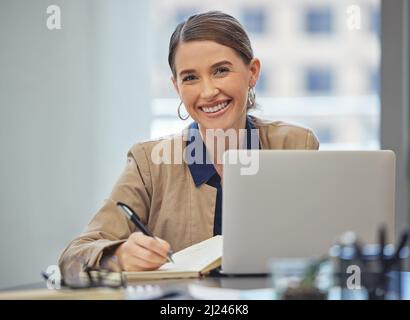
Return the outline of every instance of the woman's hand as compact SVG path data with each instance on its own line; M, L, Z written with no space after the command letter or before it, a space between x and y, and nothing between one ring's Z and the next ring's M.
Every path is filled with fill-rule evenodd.
M130 235L128 239L115 250L114 254L117 258L122 270L129 271L140 271L153 270L157 269L167 261L167 254L170 249L170 244L164 240L157 237L153 238L145 235L141 232L135 232Z

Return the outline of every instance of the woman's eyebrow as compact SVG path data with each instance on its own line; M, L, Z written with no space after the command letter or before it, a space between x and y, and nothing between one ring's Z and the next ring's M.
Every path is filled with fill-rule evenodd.
M227 60L223 60L223 61L218 62L212 65L211 68L214 68L218 66L227 64L232 66L232 63L231 62ZM183 74L187 73L191 73L196 71L193 69L188 69L181 71L179 74L180 78Z

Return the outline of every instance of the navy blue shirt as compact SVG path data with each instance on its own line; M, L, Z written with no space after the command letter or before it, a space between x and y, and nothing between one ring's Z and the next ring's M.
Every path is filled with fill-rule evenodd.
M191 152L192 160L188 165L190 171L196 187L198 187L204 183L205 183L217 189L216 203L215 208L214 228L213 233L215 235L220 235L222 232L222 190L221 179L210 159L204 143L199 133L198 123L194 122L189 126L189 141L187 142L187 146L195 142ZM246 137L247 149L252 149L252 140L258 139L259 142L259 137L253 135L256 134L250 130L256 129L249 115L246 119ZM196 155L195 151L198 151L203 154ZM258 144L260 150L261 148L260 141ZM200 162L196 160L200 158ZM195 129L197 130L190 130Z

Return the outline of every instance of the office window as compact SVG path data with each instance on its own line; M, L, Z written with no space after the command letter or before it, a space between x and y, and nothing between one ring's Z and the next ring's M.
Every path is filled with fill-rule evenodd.
M332 126L327 125L323 125L321 126L317 126L315 129L315 134L320 138L320 142L324 144L326 144L331 143L334 139L334 132Z
M380 36L380 8L373 8L371 9L370 20L370 31L376 35L376 36Z
M332 92L333 88L333 74L331 68L310 68L306 70L305 79L305 90L310 93L315 94L328 94Z
M259 78L255 87L255 93L258 94L266 94L268 90L268 85L266 73L267 72L263 71L259 73Z
M370 73L369 77L369 81L370 85L369 84L370 90L370 92L378 94L380 90L380 74L379 70L372 70Z
M176 11L175 19L175 23L178 24L186 19L191 15L197 13L198 13L197 9L192 7L193 8L188 8L184 7L186 8L177 8Z
M307 33L312 34L328 34L332 33L333 29L333 16L330 8L326 7L324 8L307 9L305 13L305 29Z
M261 34L266 32L266 11L262 8L245 8L243 9L242 18L242 22L246 30L251 33L256 34Z

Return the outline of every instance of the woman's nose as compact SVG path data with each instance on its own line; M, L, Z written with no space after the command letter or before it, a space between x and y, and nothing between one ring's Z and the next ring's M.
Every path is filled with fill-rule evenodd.
M201 92L201 98L205 100L209 100L216 96L219 92L218 88L212 83L212 81L207 80L203 82L203 84Z

